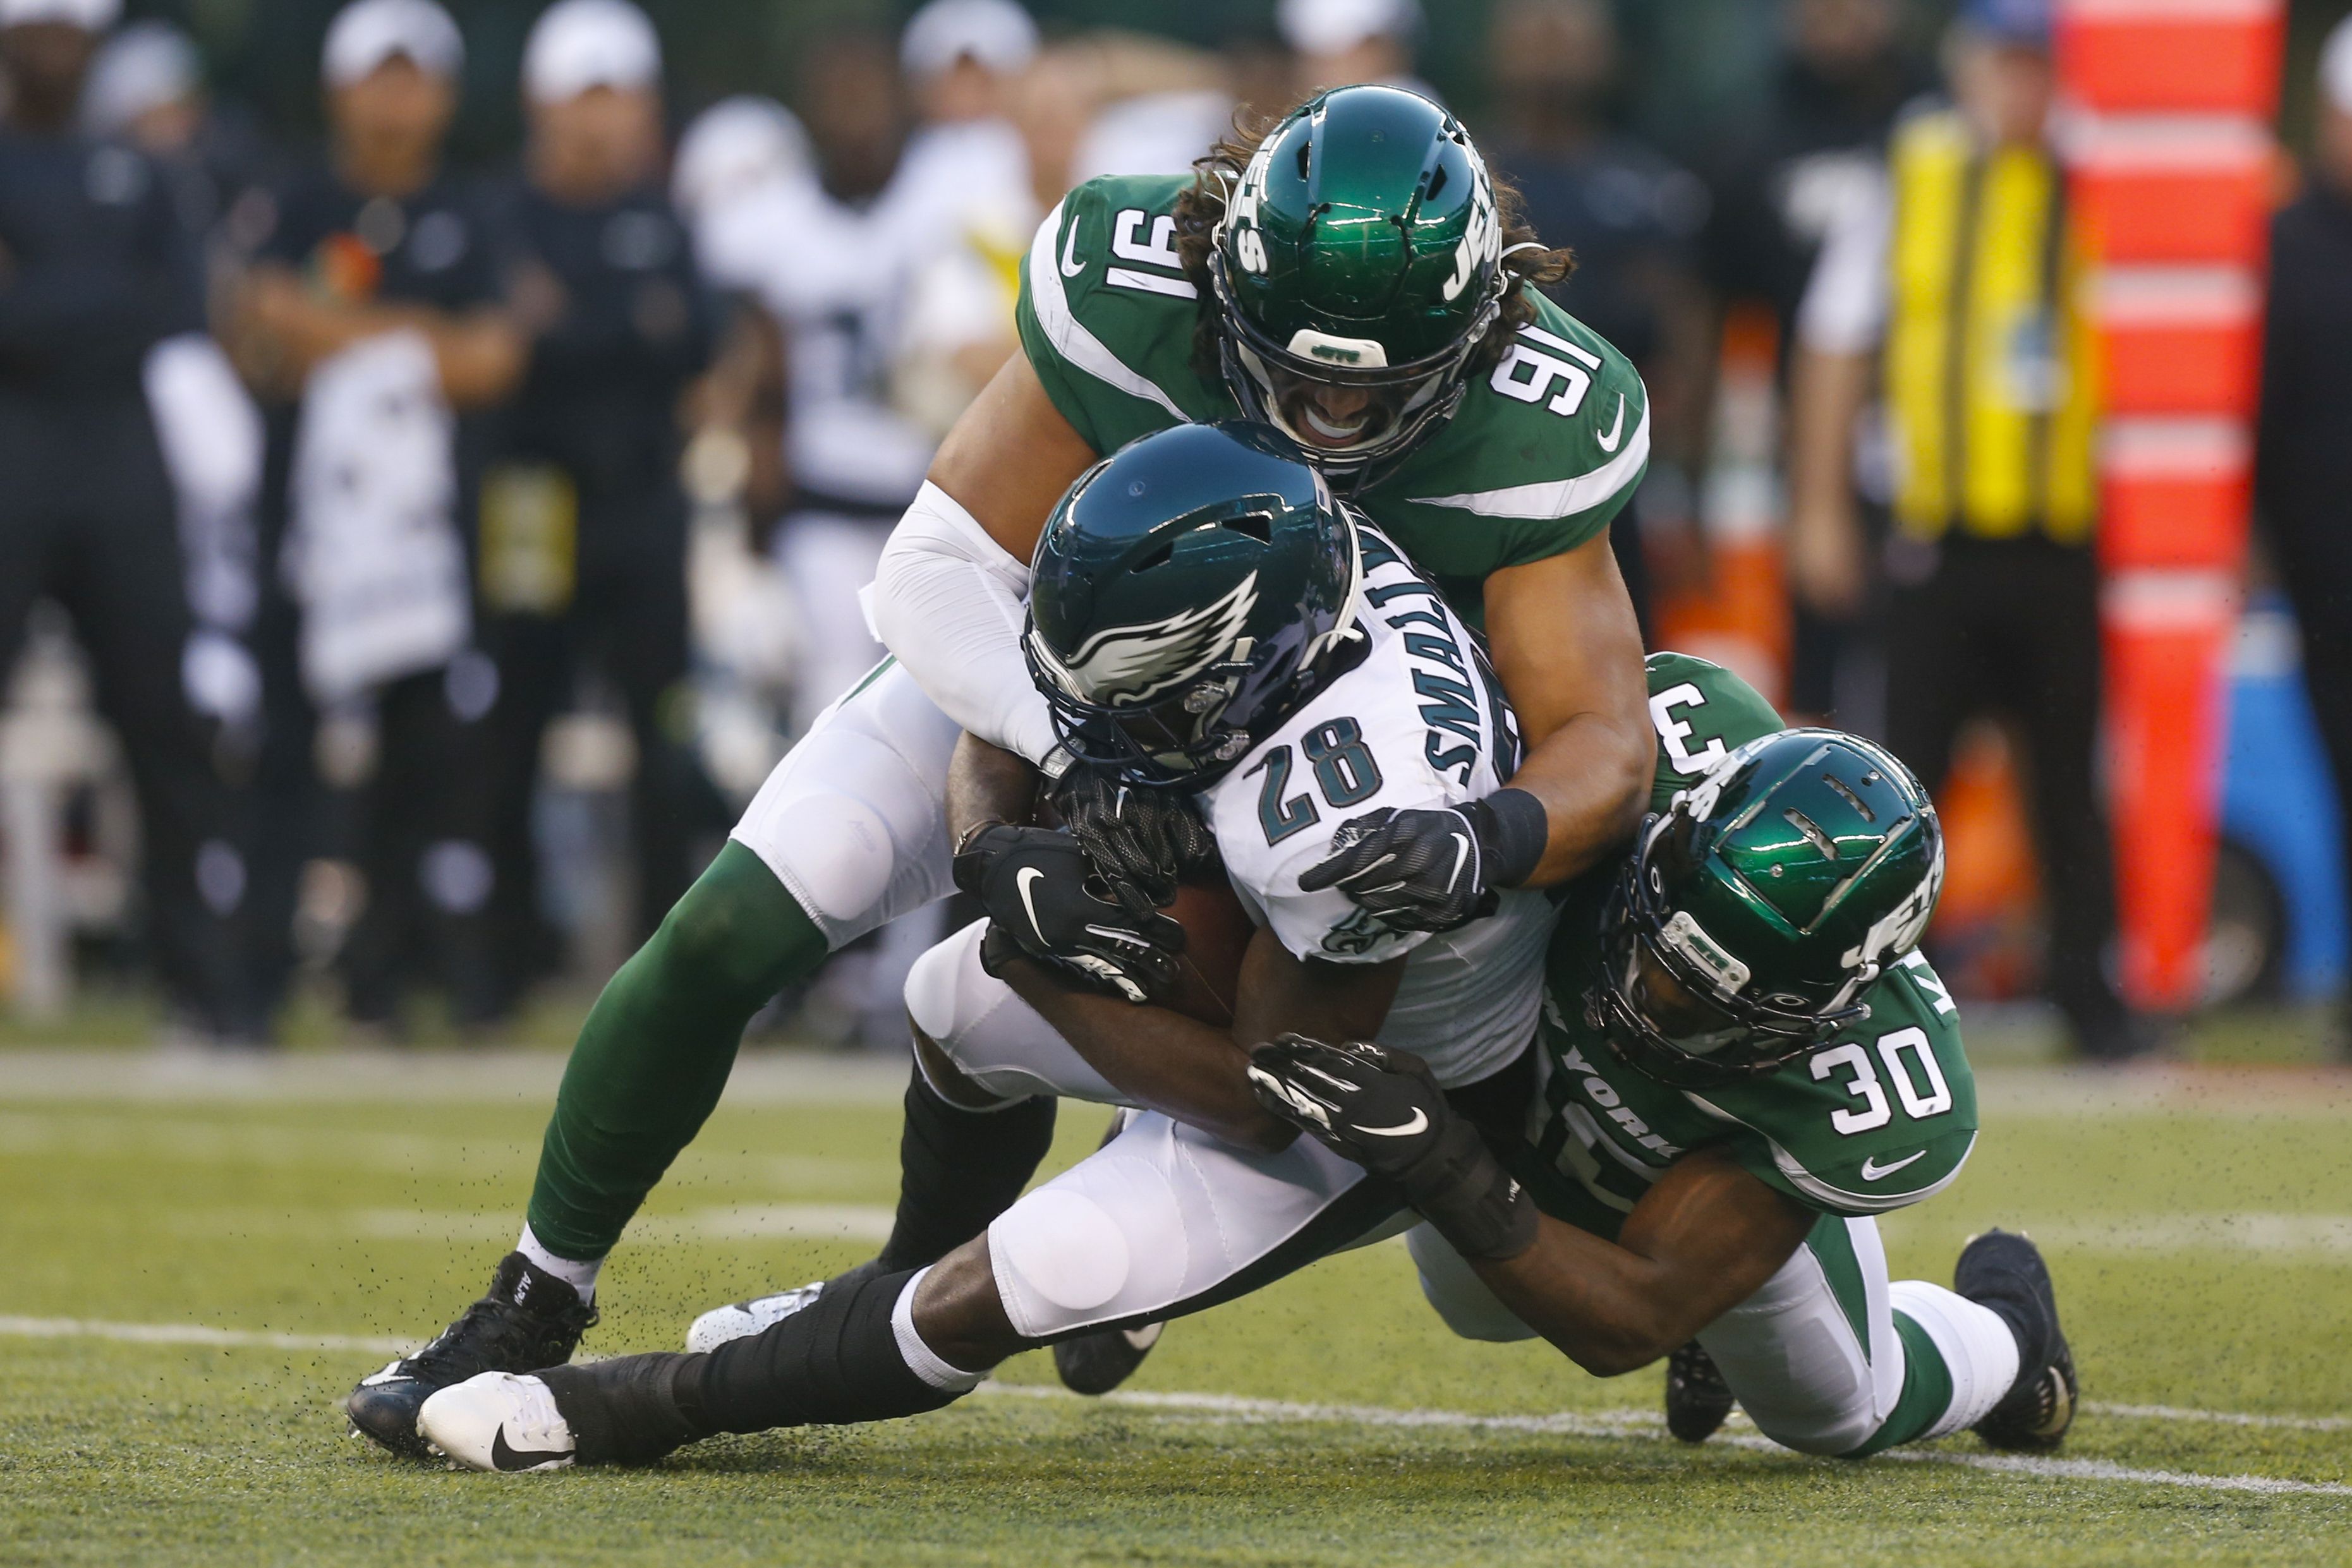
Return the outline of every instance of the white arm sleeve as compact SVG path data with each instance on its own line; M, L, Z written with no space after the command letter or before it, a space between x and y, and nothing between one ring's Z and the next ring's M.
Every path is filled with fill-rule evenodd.
M875 632L939 707L968 732L1040 765L1057 744L1049 709L1034 685L1019 644L1029 576L1028 568L994 541L968 510L935 485L926 482L885 546L871 592L869 616Z
M1829 225L1798 311L1795 332L1801 345L1822 354L1860 354L1877 349L1884 338L1890 295L1889 257L1893 215L1893 196L1883 176L1849 202Z

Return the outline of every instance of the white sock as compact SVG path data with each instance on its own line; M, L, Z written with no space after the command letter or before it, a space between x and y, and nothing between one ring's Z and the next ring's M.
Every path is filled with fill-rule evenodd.
M535 1236L527 1222L515 1247L532 1265L572 1286L583 1304L593 1303L597 1281L604 1260L580 1260L562 1258L551 1252Z
M911 1277L903 1288L893 1308L891 1322L896 1343L908 1367L925 1383L944 1392L967 1393L985 1378L985 1373L964 1372L943 1360L922 1340L912 1321L912 1309L917 1289L930 1270L928 1265Z
M1983 1418L2014 1384L2020 1372L2019 1348L2009 1324L1999 1314L1943 1287L1919 1281L1899 1281L1890 1284L1891 1306L1923 1329L1942 1356L1953 1385L1952 1405L1921 1438L1939 1437L1971 1427Z

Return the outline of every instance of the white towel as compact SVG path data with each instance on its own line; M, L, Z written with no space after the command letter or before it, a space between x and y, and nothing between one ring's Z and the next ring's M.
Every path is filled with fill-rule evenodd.
M254 511L262 478L264 435L260 416L217 342L201 332L164 339L150 350L143 367L144 389L177 507L187 591L193 613L202 626L232 634L242 632L249 623L257 601Z
M313 369L305 391L290 480L290 528L284 565L289 587L305 610L300 653L304 682L320 705L335 705L396 678L445 664L467 644L471 632L466 559L455 521L454 421L442 396L431 346L420 332L401 330L364 340Z

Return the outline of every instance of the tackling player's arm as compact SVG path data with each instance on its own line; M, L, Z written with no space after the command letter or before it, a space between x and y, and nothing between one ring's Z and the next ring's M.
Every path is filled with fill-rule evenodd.
M1493 572L1485 582L1490 653L1529 750L1507 788L1526 791L1541 803L1547 829L1540 857L1517 885L1549 886L1571 879L1624 843L1638 827L1653 783L1656 742L1648 714L1640 628L1604 530L1573 550Z
M1752 1175L1722 1150L1695 1150L1671 1166L1636 1204L1614 1243L1547 1216L1539 1220L1535 1244L1513 1258L1469 1260L1480 1278L1515 1314L1585 1370L1602 1377L1632 1371L1666 1354L1758 1289L1785 1264L1817 1220L1817 1215Z
M1006 967L1003 977L1099 1074L1136 1102L1246 1149L1276 1153L1296 1139L1296 1128L1261 1105L1248 1084L1249 1046L1289 1030L1307 1032L1315 1019L1344 1039L1376 1035L1394 996L1405 959L1371 966L1344 966L1301 959L1290 954L1270 930L1260 929L1246 948L1239 976L1234 1022L1222 1030L1162 1007L1136 1007L1067 985L1042 965L1024 960Z
M1025 358L1015 355L958 419L931 464L926 483L887 544L872 585L871 612L876 632L941 709L969 732L1039 764L1055 749L1055 737L1047 706L1033 687L1019 644L1030 561L1043 524L1062 495L1097 455L1052 402Z

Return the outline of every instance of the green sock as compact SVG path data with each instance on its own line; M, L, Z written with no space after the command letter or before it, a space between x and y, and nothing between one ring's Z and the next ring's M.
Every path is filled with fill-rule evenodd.
M693 1139L720 1097L748 1020L783 987L813 971L827 955L826 941L789 892L752 851L731 840L647 941L609 981L583 1026L566 1069L544 1143L527 1216L534 1237L559 1257L588 1260L604 1257L677 1155Z

